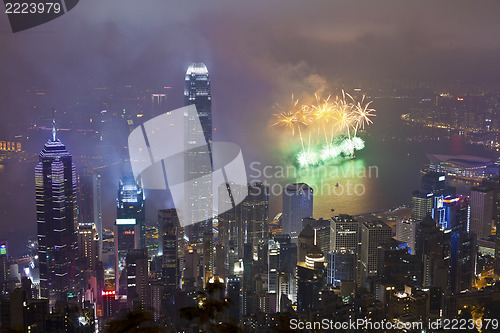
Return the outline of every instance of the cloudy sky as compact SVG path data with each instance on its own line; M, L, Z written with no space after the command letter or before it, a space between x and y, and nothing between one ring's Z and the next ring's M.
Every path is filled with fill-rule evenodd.
M265 136L258 135L268 124L272 104L289 98L291 92L312 92L325 86L333 88L340 84L391 79L500 83L500 1L415 1L255 0L208 0L204 1L144 0L82 0L74 9L57 19L38 27L18 33L12 33L6 15L0 12L0 108L2 115L22 125L27 122L29 112L18 106L23 90L33 85L51 88L56 109L58 101L73 97L75 87L89 85L95 82L112 86L127 83L138 83L153 87L173 86L169 96L169 109L182 106L183 74L191 62L206 62L212 77L214 124L218 129L216 138L236 142L243 146L249 159L258 160L261 147L267 144ZM7 131L7 121L0 123L0 133Z
M174 87L170 97L171 107L182 106L182 76L188 63L203 60L208 66L213 78L214 110L228 117L215 117L216 126L225 125L223 121L234 121L234 114L241 120L255 119L254 115L291 92L303 89L314 89L326 81L330 85L348 80L352 82L401 78L445 81L498 82L500 77L500 23L498 16L500 5L499 1L363 1L301 0L245 1L241 0L173 1L86 0L80 2L72 11L49 23L23 32L12 34L5 14L0 16L0 84L3 109L15 108L15 101L8 98L21 87L37 84L51 87L64 98L72 87L97 81L107 84L130 82L145 83L152 86L170 85ZM224 134L230 137L241 129L227 127Z

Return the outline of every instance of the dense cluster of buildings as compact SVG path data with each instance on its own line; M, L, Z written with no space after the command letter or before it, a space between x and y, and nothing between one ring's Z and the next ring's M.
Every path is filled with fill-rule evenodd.
M116 204L117 213L112 230L103 228L101 189L101 174L89 170L77 175L72 156L58 137L55 121L52 135L41 152L35 170L38 239L30 241L30 255L23 270L8 255L7 241L0 241L0 330L14 329L29 332L85 332L106 331L108 323L118 320L126 321L129 311L137 310L151 313L148 325L154 325L166 331L205 332L209 324L224 325L235 332L237 326L245 332L270 331L279 327L288 328L290 320L330 319L336 321L363 319L401 322L456 318L468 305L478 305L500 299L500 291L494 280L500 273L500 241L494 232L500 219L500 182L493 177L485 178L481 185L472 189L470 196L460 195L446 184L446 175L437 170L425 174L417 191L413 192L411 217L397 219L394 225L372 215L356 217L342 214L326 219L313 219L314 189L305 183L287 184L282 194L282 212L273 219L269 216L269 186L256 182L247 185L223 184L219 186L220 203L240 191L248 194L242 202L212 218L190 225L182 226L176 209L160 209L154 226L146 226L147 199L141 184L131 175L125 175L119 180ZM207 143L212 139L210 80L204 64L192 64L186 74L185 105L196 104ZM192 153L186 172L196 174L211 166L196 164L200 157ZM213 197L201 204L191 207L189 213L199 216L213 205ZM163 108L164 96L156 94L152 97L158 110ZM186 200L198 186L212 186L205 181L186 191ZM478 284L480 276L489 279Z
M401 115L402 120L408 123L421 125L425 127L457 131L465 136L468 142L482 145L492 150L496 151L500 151L500 96L496 93L484 93L468 94L459 96L443 93L432 98L422 98L417 107L414 107L409 113Z

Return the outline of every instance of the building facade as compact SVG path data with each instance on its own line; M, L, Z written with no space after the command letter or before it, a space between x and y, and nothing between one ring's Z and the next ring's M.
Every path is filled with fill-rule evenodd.
M67 293L71 290L72 278L76 275L75 258L77 258L77 244L76 229L77 225L76 184L76 173L71 154L66 149L65 145L57 138L55 122L53 122L52 138L48 140L43 149L39 154L39 162L35 169L36 198L39 264L40 274L40 297L51 300L67 300Z
M283 194L282 206L283 210L282 221L282 225L283 233L290 235L292 242L297 244L299 235L303 228L302 223L302 218L311 218L313 215L313 189L308 185L304 183L296 183L294 184L290 184L284 189Z

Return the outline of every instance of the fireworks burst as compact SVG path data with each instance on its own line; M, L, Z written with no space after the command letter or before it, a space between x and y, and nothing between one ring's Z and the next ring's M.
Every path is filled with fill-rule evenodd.
M315 103L311 105L307 104L299 105L299 100L294 98L293 93L289 106L284 109L277 103L275 108L279 111L275 114L276 120L274 125L283 127L294 135L298 131L302 148L301 152L297 156L297 160L300 166L304 167L316 165L321 161L326 162L341 157L353 157L356 150L364 149L364 141L357 136L359 130L373 123L371 117L375 116L375 109L370 107L372 102L365 103L365 96L358 102L350 95L342 90L342 95L332 99L330 94L325 100L315 93ZM304 135L308 137L306 142L304 139Z

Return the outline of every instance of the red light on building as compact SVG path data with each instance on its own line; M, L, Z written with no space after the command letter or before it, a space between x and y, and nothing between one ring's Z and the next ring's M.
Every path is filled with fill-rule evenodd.
M113 290L111 291L102 291L102 295L105 296L115 296L115 291Z

